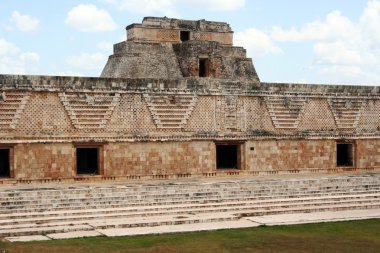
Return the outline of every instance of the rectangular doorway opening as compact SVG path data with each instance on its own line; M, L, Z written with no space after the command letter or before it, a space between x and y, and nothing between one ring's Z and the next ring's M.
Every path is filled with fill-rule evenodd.
M240 149L239 145L228 145L230 144L224 145L225 144L219 145L217 143L216 148L217 169L239 169L239 157Z
M180 31L180 38L181 42L188 41L189 41L190 37L190 32L188 31Z
M10 149L0 149L0 177L10 177Z
M76 159L77 165L76 163L77 169L77 174L91 174L95 175L99 174L99 148L93 147L95 148L88 148L82 147L84 148L76 148Z
M353 166L354 164L354 153L353 144L351 143L337 143L337 158L336 156L337 165L338 167L349 166Z
M208 76L209 60L206 58L200 58L199 61L199 77L206 77Z

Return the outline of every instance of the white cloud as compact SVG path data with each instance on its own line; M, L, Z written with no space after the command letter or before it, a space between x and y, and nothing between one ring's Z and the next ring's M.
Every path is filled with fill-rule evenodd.
M363 36L369 43L377 48L379 47L380 39L379 26L380 28L380 2L378 1L368 1L367 6L363 12L362 16L360 18L359 24L361 28L361 31Z
M206 1L202 0L100 0L106 3L118 5L121 10L125 10L130 12L134 12L141 13L147 15L157 14L164 15L170 17L178 17L181 10L193 9L197 10L218 11L232 11L236 10L245 6L245 0L210 0Z
M357 35L357 29L354 23L351 22L348 18L343 16L339 11L333 11L327 15L325 20L323 21L318 20L305 24L300 28L293 27L289 29L283 29L282 27L274 26L271 35L276 41L293 41L316 40L333 40L337 38L351 38Z
M88 70L86 71L95 70L100 71L104 66L105 65L107 60L107 56L106 56L101 53L91 53L93 54L87 53L81 53L80 55L76 56L71 56L66 58L66 63L76 68L83 70Z
M10 19L11 23L14 24L19 31L26 32L33 31L37 29L39 24L39 20L28 15L19 13L18 11L13 11L13 12Z
M117 26L110 15L107 11L102 9L98 9L95 5L89 4L80 4L69 11L68 15L65 21L67 24L76 29L83 32L95 32L108 31L115 30Z
M36 68L36 64L39 60L39 55L34 52L22 52L18 47L4 39L0 38L0 73L9 74L25 74L29 73Z
M376 84L380 84L380 35L379 31L380 23L380 0L372 0L368 2L361 15L358 22L353 21L346 17L339 11L334 11L326 15L324 20L316 20L302 25L298 27L293 27L286 29L279 27L273 27L271 34L272 38L278 42L290 42L309 41L313 44L314 59L311 65L313 70L318 75L328 81L353 83Z
M353 65L360 64L364 63L363 55L357 50L351 48L342 41L337 41L329 43L318 43L314 45L314 52L318 59L317 63L322 64L332 64L349 65Z
M238 46L242 46L247 49L249 56L254 58L263 56L269 54L275 54L283 52L279 47L275 45L271 38L265 33L261 31L254 28L251 28L241 32L236 32L234 36L234 45Z
M379 75L373 70L368 70L364 69L359 66L352 66L332 65L327 66L323 66L318 69L319 73L325 77L327 77L330 83L353 85L359 84L366 85L379 85L380 81L379 80Z
M4 39L0 39L0 56L7 55L14 55L18 53L19 53L20 50L13 44L9 42Z

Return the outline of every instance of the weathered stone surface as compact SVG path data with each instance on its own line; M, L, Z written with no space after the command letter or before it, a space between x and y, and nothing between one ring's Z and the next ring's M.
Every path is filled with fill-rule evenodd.
M199 76L200 68L199 59L207 59L206 74L209 77L229 79L259 81L257 74L251 60L246 57L245 49L238 47L232 47L232 31L228 24L220 22L212 22L203 20L195 21L161 18L148 17L143 20L142 24L133 24L127 27L128 36L128 40L114 45L114 53L109 59L105 67L102 72L101 77L148 78L161 78L172 79L193 76ZM182 33L186 33L185 37Z
M115 51L113 55L109 57L108 61L102 72L101 77L120 78L155 78L174 79L182 77L178 62L171 45L159 44L136 43L127 41L115 45Z
M379 141L380 137L380 87L273 83L260 82L251 59L247 58L245 48L232 46L232 30L226 23L201 20L195 21L148 17L142 23L128 26L128 40L114 45L114 53L106 64L101 77L83 77L0 75L0 154L5 161L2 175L11 178L0 180L5 183L29 182L135 179L162 179L200 176L209 177L224 175L258 175L376 171L380 169ZM92 175L78 175L78 147L94 149L97 168ZM231 168L223 169L218 165L218 153L223 145L233 146L226 160L236 160ZM338 156L343 158L343 165L337 162ZM338 145L343 145L344 151L338 151Z

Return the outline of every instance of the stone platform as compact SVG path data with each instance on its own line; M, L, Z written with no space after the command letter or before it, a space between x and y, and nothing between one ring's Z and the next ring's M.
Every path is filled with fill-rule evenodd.
M285 176L281 179L267 177L263 178L253 177L218 178L210 180L199 179L128 182L59 184L54 185L48 184L5 186L0 187L0 237L10 241L44 240L96 236L116 236L210 230L230 228L252 227L262 225L292 224L341 220L380 218L380 174L343 174L345 175Z

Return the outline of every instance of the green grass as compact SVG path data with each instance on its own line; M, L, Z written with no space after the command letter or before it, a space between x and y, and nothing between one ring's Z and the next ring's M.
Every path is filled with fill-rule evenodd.
M66 240L56 240L39 242L17 243L0 242L0 253L49 253L53 252L64 253L77 253L81 252L92 253L149 252L153 253L188 252L208 252L212 253L237 252L241 253L248 252L341 252L347 253L351 252L360 253L380 252L380 219L341 222L271 227L265 226L254 228L192 233L170 234L151 236L119 237L112 238L100 237Z

